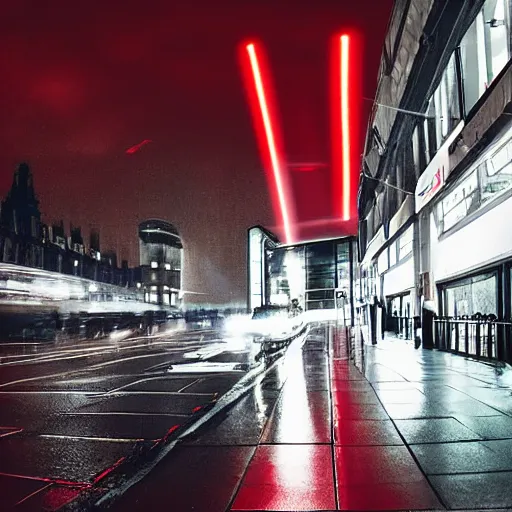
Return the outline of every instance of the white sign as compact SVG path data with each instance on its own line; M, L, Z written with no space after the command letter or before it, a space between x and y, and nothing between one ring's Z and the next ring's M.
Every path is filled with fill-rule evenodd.
M443 187L446 179L450 172L449 161L449 148L454 141L461 132L464 126L464 122L462 120L455 128L442 145L437 152L418 180L415 191L415 210L417 214L436 196Z

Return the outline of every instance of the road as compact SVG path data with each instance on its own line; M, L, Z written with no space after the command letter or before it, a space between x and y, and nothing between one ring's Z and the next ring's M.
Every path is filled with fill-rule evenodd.
M16 510L38 510L42 507L53 510L91 486L96 486L115 468L145 447L153 447L180 425L189 424L237 383L255 363L255 356L259 346L247 338L230 338L221 332L213 330L196 330L181 332L171 332L149 337L108 339L89 341L66 340L48 344L29 343L19 344L0 343L0 504L8 509L16 505Z

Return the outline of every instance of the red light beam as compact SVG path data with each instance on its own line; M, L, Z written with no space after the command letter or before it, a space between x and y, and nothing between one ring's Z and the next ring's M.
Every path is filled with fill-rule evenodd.
M152 142L151 140L147 139L144 140L138 144L135 145L126 150L126 154L130 154L130 155L135 153L138 151L145 145Z
M342 190L342 218L345 222L350 219L351 181L351 168L350 163L351 157L350 131L349 123L350 119L349 106L349 35L342 35L340 38L341 50L340 71L341 118L342 150L342 177L343 181Z
M288 201L287 189L280 160L278 153L275 134L272 124L267 97L262 76L260 64L254 42L245 46L249 59L250 67L259 107L259 112L261 116L265 135L266 143L270 158L270 165L272 169L273 181L278 202L280 215L284 230L286 244L294 241L294 235L290 212L290 205Z
M357 107L351 94L357 84L353 81L358 79L358 75L355 71L355 63L351 57L354 51L355 41L355 35L346 33L333 38L331 68L331 78L332 164L334 214L340 221L349 221L353 214L353 202L354 184L353 169L354 165L353 154L357 144ZM356 133L355 139L351 136Z

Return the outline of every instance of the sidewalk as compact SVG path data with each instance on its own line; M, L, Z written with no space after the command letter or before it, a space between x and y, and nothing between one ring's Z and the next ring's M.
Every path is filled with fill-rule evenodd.
M463 509L468 510L512 507L512 371L444 353L415 349L401 340L386 340L375 347L367 345L365 377L346 358L346 339L335 337L331 344L331 328L325 325L311 331L302 349L212 426L196 438L179 447L145 480L130 490L117 505L118 510L161 509L206 511L383 510Z

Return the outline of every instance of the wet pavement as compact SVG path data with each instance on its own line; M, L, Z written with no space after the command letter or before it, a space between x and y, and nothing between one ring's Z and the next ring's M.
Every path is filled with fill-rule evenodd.
M155 336L123 339L81 340L62 340L57 343L0 343L0 510L57 510L85 494L102 493L103 480L115 469L119 470L126 461L132 461L144 449L158 445L180 426L191 424L256 366L255 355L260 347L249 338L229 338L224 333L211 330L161 333Z
M291 351L281 365L270 372L239 401L194 435L186 437L148 476L129 489L113 506L114 510L246 511L391 510L500 510L512 508L512 371L508 368L465 359L451 354L417 349L401 340L387 340L374 347L366 347L364 376L347 358L345 337L336 337L328 325L312 328L300 350Z
M98 342L99 357L93 354L88 369L78 357L76 369L59 367L63 375L28 380L19 376L0 385L0 400L10 408L0 407L0 502L19 510L86 510L82 497L111 510L245 511L392 510L487 510L512 508L512 369L436 351L418 350L403 340L387 339L376 346L366 346L364 375L348 360L344 332L328 324L316 324L291 344L284 356L266 367L254 380L244 382L250 371L239 369L250 357L246 347L233 350L232 342L220 342L210 333L211 344L185 334L179 351L179 340L156 340L156 346L140 346L141 341L128 341L130 348L115 352ZM208 411L203 418L211 418L198 429L184 430L161 457L135 466L118 488L106 483L111 468L122 468L137 449L162 437L175 425L183 425L199 411Z

